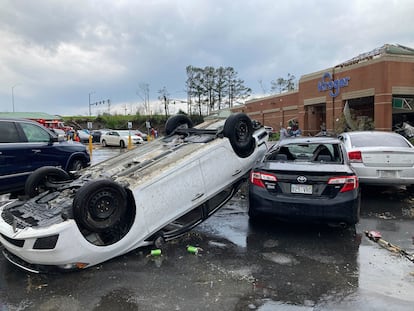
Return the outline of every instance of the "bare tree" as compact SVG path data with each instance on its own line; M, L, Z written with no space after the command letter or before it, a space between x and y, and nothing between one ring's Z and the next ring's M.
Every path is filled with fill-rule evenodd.
M288 72L288 77L286 85L287 91L291 91L295 89L296 87L296 81L295 83L296 78L295 76L289 73Z
M226 97L227 91L227 90L226 69L222 67L219 67L216 71L216 78L215 91L217 95L218 107L219 111L221 109L223 102L225 95Z
M169 113L169 107L170 95L168 92L166 87L164 86L163 88L158 91L158 95L159 93L158 99L162 102L164 106L165 116L168 117Z
M267 90L263 83L262 79L258 80L258 82L262 90L262 93L265 94L267 93Z
M295 89L296 87L295 76L289 73L288 74L287 79L285 79L281 77L277 78L276 81L271 81L271 91L275 94L277 90L279 94L286 91L291 91Z
M147 115L151 115L150 103L149 96L149 84L147 83L140 83L139 86L139 88L136 92L137 95L143 100L143 104L145 112Z

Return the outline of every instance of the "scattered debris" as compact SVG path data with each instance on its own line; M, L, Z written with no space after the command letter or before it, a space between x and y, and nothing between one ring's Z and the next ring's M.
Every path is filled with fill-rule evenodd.
M187 245L187 251L190 253L197 255L199 251L200 251L204 250L202 248L189 245L188 247Z
M392 214L388 212L383 212L385 213L370 213L369 216L373 216L378 218L388 220L392 219L396 219L396 217L392 215Z
M161 249L155 249L151 250L151 251L150 255L155 257L156 256L161 256L162 252Z
M377 243L382 247L394 253L398 253L400 254L409 260L413 262L414 262L414 254L410 254L405 250L400 247L389 242L383 239L381 233L377 231L365 231L365 235L371 240Z

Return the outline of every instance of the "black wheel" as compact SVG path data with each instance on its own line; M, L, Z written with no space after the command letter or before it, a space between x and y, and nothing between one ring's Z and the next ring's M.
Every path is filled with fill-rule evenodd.
M164 237L160 235L160 236L157 237L154 241L154 246L157 248L162 248L165 244L166 241L165 241Z
M83 161L79 159L75 159L69 164L68 168L70 168L67 170L72 171L78 171L82 169L84 167L83 162Z
M243 113L236 113L228 117L225 123L223 131L224 136L228 138L231 144L234 151L239 157L244 158L250 156L254 152L256 143L253 134L253 128L251 119L247 115Z
M31 173L25 183L25 194L31 198L36 196L41 193L54 188L61 185L59 182L71 180L70 176L67 172L60 168L51 166L45 166L38 169Z
M127 211L127 194L124 188L120 185L108 179L97 179L89 182L80 188L76 193L73 204L74 213L74 217L79 226L93 232L102 232L112 228L118 223L120 219Z
M101 144L105 147L107 146L107 144L105 140L102 140Z
M122 140L120 140L120 148L125 148L125 142Z
M189 128L193 127L193 123L192 122L187 116L182 114L178 114L178 115L171 116L166 122L165 127L165 133L167 136L172 134L176 129L183 128Z

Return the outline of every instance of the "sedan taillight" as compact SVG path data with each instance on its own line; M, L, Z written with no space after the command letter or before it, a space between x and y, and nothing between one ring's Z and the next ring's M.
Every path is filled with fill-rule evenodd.
M331 178L328 180L328 184L333 185L343 185L340 191L340 192L344 192L351 191L358 188L358 180L357 176L338 176L340 177L335 177Z
M277 182L277 180L276 176L271 174L260 172L258 172L252 171L250 175L250 182L255 185L260 187L265 188L265 186L264 182Z
M362 156L361 151L352 151L348 152L348 156L351 163L352 162L362 163Z

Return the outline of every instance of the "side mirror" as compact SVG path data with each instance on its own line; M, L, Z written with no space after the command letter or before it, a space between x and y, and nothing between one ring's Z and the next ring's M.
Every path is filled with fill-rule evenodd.
M59 142L64 140L64 138L60 138L59 136L51 136L49 142L51 144L53 144L55 142Z

